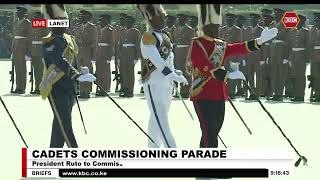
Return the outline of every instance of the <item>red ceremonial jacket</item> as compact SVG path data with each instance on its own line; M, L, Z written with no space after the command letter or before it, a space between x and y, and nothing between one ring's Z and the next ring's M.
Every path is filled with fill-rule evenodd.
M255 40L248 41L239 43L231 43L229 44L224 41L220 39L212 38L208 36L202 36L193 39L191 43L191 47L189 54L189 59L192 67L192 75L193 79L192 86L190 94L191 100L228 100L228 90L226 82L227 79L223 80L217 80L214 72L225 64L229 57L244 55L245 54L259 49L260 47ZM217 43L226 45L219 51L214 51L216 47L222 47L220 46L216 46ZM218 62L216 66L212 62L213 57L220 57ZM201 83L198 82L200 76L202 80Z

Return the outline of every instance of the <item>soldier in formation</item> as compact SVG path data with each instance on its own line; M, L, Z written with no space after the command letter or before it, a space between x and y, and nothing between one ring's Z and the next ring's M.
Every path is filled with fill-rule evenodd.
M241 39L242 41L246 41L249 40L250 33L251 29L247 27L245 27L245 22L246 24L247 19L245 16L241 15L237 15L235 25L240 28L241 32ZM244 73L245 76L248 77L248 55L242 55L244 56L239 56L240 61L239 62L239 70ZM242 80L236 80L237 82L238 91L241 95L245 95L246 98L247 96L247 92L245 92L245 87L243 83L242 85Z
M42 79L43 69L43 64L42 60L43 56L43 46L42 37L45 37L48 33L47 28L32 28L30 39L31 41L30 45L31 45L30 51L31 49L31 60L33 68L33 72L35 81L35 87L33 92L30 93L32 94L40 94L39 87L40 83ZM44 15L40 12L35 12L33 15L33 19L43 19Z
M262 94L262 74L261 67L265 62L260 59L262 59L260 50L258 50L248 55L248 61L247 65L248 71L248 75L247 79L249 83L255 94L256 95L250 94L250 96L246 99L248 100L252 100L256 99L255 95L259 96L260 95ZM259 14L252 13L249 15L250 19L251 26L249 26L249 39L254 39L259 37L263 29L259 24L260 16Z
M263 93L261 96L264 97L269 98L272 96L273 90L273 85L271 81L272 76L271 69L270 55L271 41L268 41L262 45L261 52L261 57L259 65L261 64L262 71L262 75ZM269 14L264 14L262 17L262 25L265 29L266 27L270 28L274 25L271 24L274 22L274 17Z
M122 92L118 95L121 97L133 97L134 84L135 80L134 67L138 60L141 56L139 45L140 41L140 31L136 28L134 26L135 20L136 19L131 16L127 16L125 22L126 30L121 34L119 42L119 49L121 54L120 63L121 86Z
M17 18L14 22L14 26L13 31L14 35L11 50L12 48L12 59L14 66L16 81L16 88L13 93L24 94L26 89L27 73L26 64L26 60L30 60L30 37L32 28L31 27L31 21L26 18L26 16L28 9L23 6L17 6L17 13L16 11Z
M289 39L289 29L285 28L281 20L285 12L285 10L279 8L275 8L274 11L275 18L275 22L274 26L278 28L279 32L277 36L273 40L271 44L270 54L271 72L272 76L271 78L271 82L273 85L273 97L268 100L279 101L283 101L283 97L285 84L287 78L289 65L289 43L288 45Z
M97 52L96 65L96 71L97 83L98 83L108 92L110 92L111 80L111 72L110 65L112 56L114 56L114 39L113 35L114 33L114 29L111 25L111 16L107 14L102 14L99 19L100 29L99 27L98 36ZM99 89L97 89L96 95L99 96L106 96L105 92Z
M309 30L305 27L306 17L302 15L299 15L300 22L296 28L290 30L289 45L290 49L289 62L289 74L287 80L288 81L290 81L290 92L293 94L289 94L292 96L291 101L298 102L303 102L304 100L306 84L306 64L309 60L309 54L308 50L309 42Z
M79 53L77 58L77 62L79 66L79 67L84 66L88 67L90 73L93 73L93 69L92 62L96 60L96 56L97 36L97 28L94 24L89 21L92 20L92 13L86 10L81 10L80 13L79 17L81 24L79 28L78 29L79 31L76 36L78 47L79 45ZM80 83L80 94L79 98L89 99L90 98L90 94L92 90L92 83L90 82L84 82Z
M174 62L177 69L180 69L187 79L189 83L190 81L191 83L191 76L187 75L186 71L185 70L187 59L190 43L192 38L195 37L195 33L194 29L190 26L188 25L190 22L189 16L184 14L178 14L178 16L179 26L175 32L174 39L175 37L175 45L176 43L175 50L175 58ZM180 93L183 98L187 98L189 97L189 93L190 85L180 85L180 90L179 88Z
M121 70L120 63L122 55L121 50L122 49L121 44L121 38L122 34L126 31L126 22L127 14L121 13L119 15L119 24L115 26L114 33L114 42L115 60L115 71L114 71L116 83L117 83L117 87L119 84L121 87L121 89L119 91L116 86L116 93L118 90L119 94L123 94L123 86L122 81L123 77L122 76L123 74L119 73L122 71L123 73L123 70Z
M241 32L240 28L235 25L236 15L231 13L227 13L225 16L226 25L220 28L219 31L219 37L225 40L229 43L241 42ZM232 79L229 79L228 82L229 91L229 95L230 99L235 99L236 97L236 86L237 81ZM239 57L232 57L229 62L225 65L226 70L230 71L234 71L236 69L233 67L237 67L239 63Z
M320 13L314 13L314 24L310 30L310 47L309 47L311 52L310 56L311 66L311 86L314 92L313 93L310 100L312 102L320 102Z

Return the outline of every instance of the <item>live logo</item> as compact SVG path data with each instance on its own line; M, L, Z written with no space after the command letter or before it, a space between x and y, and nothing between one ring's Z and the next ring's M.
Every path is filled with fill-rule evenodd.
M32 22L32 28L39 28L56 27L69 27L69 20L65 19L53 19L49 20L43 19L33 19Z
M46 28L47 26L47 20L45 19L33 19L32 22L32 28Z

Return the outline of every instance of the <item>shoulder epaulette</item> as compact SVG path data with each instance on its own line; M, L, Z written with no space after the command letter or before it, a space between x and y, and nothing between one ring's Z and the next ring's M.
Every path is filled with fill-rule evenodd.
M240 30L241 30L241 28L237 26L234 26L235 29Z
M201 39L201 37L193 37L192 40L196 40Z
M169 38L172 38L172 33L171 35L170 31L164 30L163 32L169 36Z
M24 18L24 19L27 23L31 23L32 22L28 19Z
M110 30L113 30L113 28L109 26L105 27Z
M220 38L215 38L213 39L217 42L226 42L224 39Z
M55 38L53 37L51 31L49 34L43 37L42 36L42 41L44 44L49 43Z
M185 26L188 28L192 29L192 27L190 25L186 24Z
M139 29L138 29L134 27L128 30L131 31L132 31L136 33L140 33Z
M64 37L69 38L75 38L75 36L73 35L68 34L64 33Z
M305 27L302 28L304 29L302 30L309 31L309 29Z
M156 38L153 34L149 32L145 32L142 37L142 41L144 45L156 45L157 42Z

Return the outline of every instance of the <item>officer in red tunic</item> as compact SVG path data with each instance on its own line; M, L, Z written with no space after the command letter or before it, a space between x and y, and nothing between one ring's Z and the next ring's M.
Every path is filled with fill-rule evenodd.
M263 30L260 37L249 41L234 43L228 43L222 39L218 39L218 28L222 21L221 14L221 6L218 4L202 4L198 6L199 8L199 29L198 36L192 40L189 53L189 64L188 69L192 74L193 78L192 87L190 95L199 119L202 132L202 135L200 145L201 148L218 148L218 139L217 137L224 121L225 109L225 102L228 98L228 91L226 81L228 78L233 79L244 79L242 74L238 69L231 73L227 72L224 68L224 65L230 57L240 56L258 50L261 46L261 44L273 38L277 35L278 31L276 28L268 29Z

